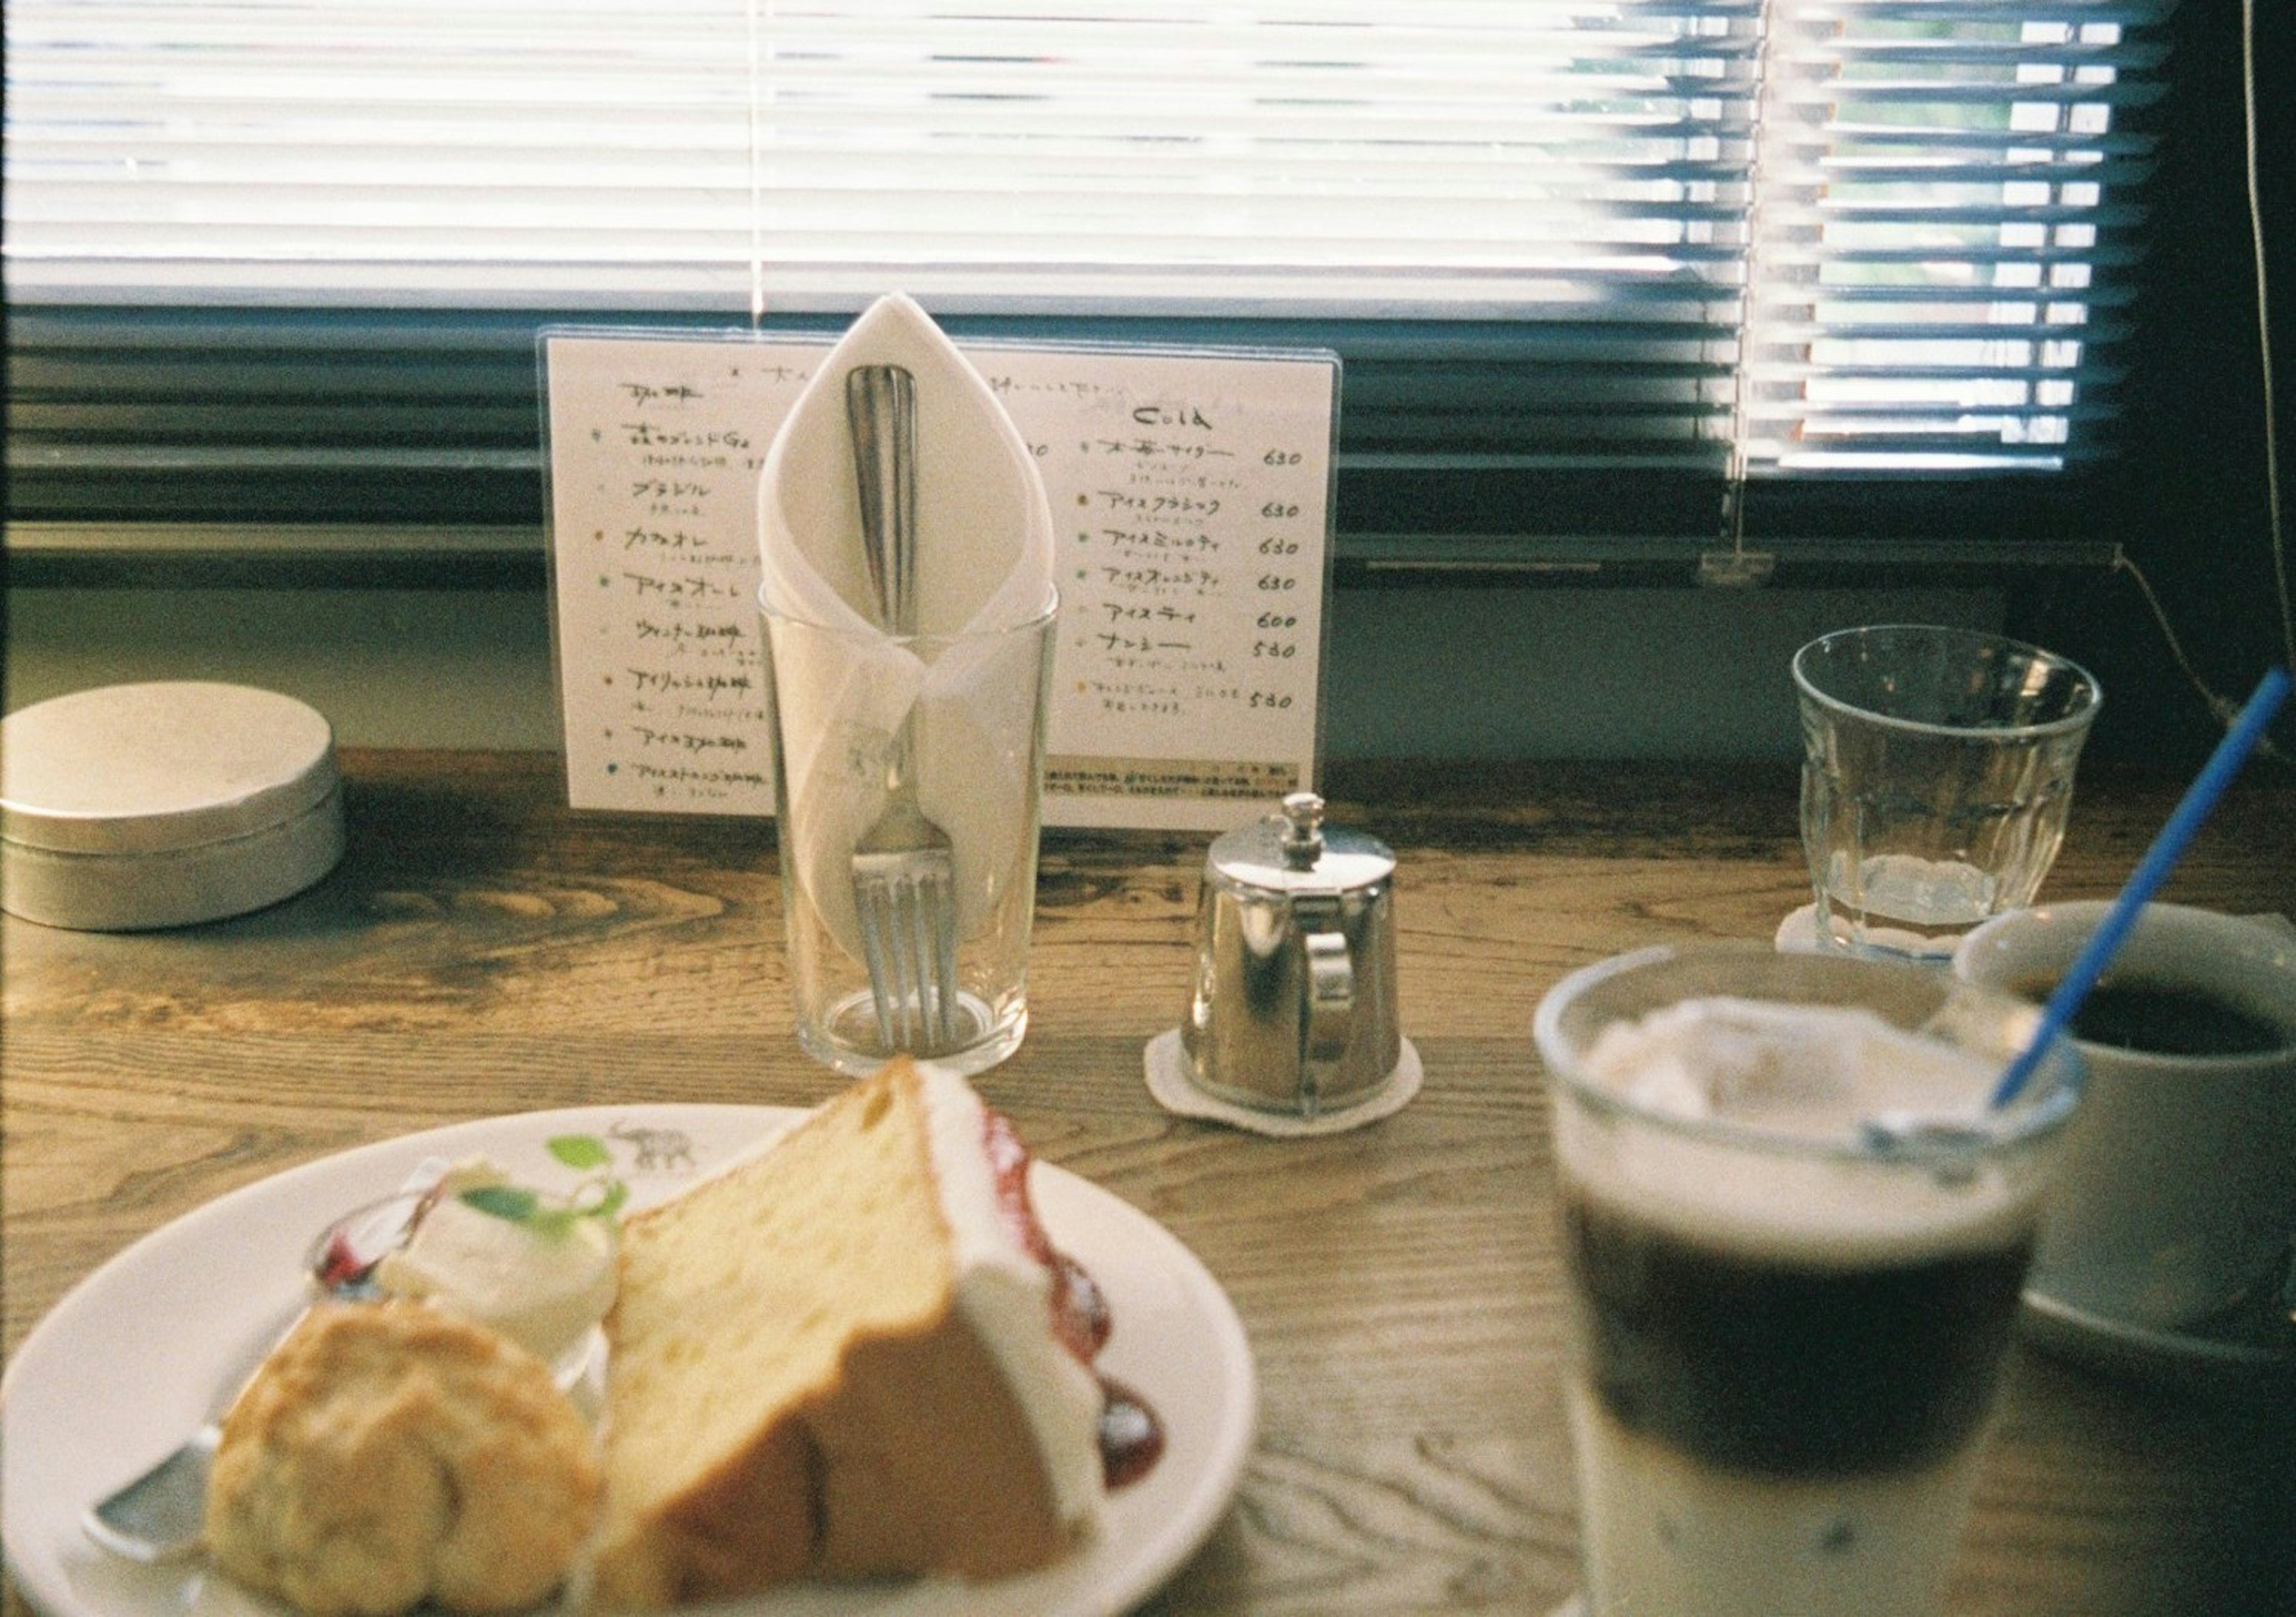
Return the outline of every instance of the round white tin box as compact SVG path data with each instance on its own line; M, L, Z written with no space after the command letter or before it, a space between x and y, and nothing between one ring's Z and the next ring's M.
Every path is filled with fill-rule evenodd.
M126 930L174 927L237 915L283 900L316 882L337 864L344 850L342 805L330 723L306 703L273 692L220 682L172 682L108 686L44 700L0 720L0 909L37 922L80 930Z

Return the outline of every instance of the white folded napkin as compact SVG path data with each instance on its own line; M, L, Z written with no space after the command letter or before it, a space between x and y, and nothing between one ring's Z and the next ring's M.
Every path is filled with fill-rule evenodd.
M1027 445L983 379L917 304L898 293L880 299L848 331L811 378L770 445L760 478L758 525L764 602L774 610L859 637L834 642L847 652L801 668L775 665L783 711L791 843L805 894L844 947L858 955L850 886L850 852L885 804L882 777L854 787L849 759L883 756L910 706L918 707L914 776L920 807L954 842L960 939L974 932L1009 882L1025 876L1031 759L1004 738L1025 737L1037 693L1032 636L957 647L928 666L882 631L864 548L845 377L861 365L901 364L914 376L916 407L916 584L918 633L931 637L1009 628L1037 619L1054 607L1053 524L1042 481Z

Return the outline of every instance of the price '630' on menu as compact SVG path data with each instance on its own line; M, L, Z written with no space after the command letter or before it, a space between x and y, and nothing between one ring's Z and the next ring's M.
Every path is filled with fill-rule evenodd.
M1044 817L1048 825L1228 829L1250 806L1315 784L1330 536L1331 447L1340 373L1331 355L963 344L1037 457L1053 510L1062 604L1047 726ZM756 485L767 448L828 346L742 334L559 333L545 334L554 606L570 804L581 808L770 815L774 790L756 597Z

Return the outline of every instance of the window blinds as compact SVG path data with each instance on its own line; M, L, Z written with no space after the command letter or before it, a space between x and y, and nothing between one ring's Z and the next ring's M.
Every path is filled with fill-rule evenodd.
M2127 335L2128 280L2150 145L2120 114L2156 94L2160 50L2139 42L2143 25L2159 20L2143 6L1933 0L1771 0L1752 174L1737 440L1751 466L1818 470L2054 468L2101 445L2092 428L2111 409L2102 353Z
M1341 0L1178 4L719 0L653 10L610 0L14 0L6 11L12 485L44 513L422 514L472 477L534 476L533 329L564 316L834 326L873 293L898 285L962 329L1329 344L1347 360L1341 467L1718 475L1733 459L1753 476L2057 469L2103 445L2148 146L2127 111L2158 88L2160 0Z

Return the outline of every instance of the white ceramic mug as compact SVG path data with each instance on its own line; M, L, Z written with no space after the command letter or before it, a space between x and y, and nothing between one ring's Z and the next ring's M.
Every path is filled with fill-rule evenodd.
M2098 988L2129 983L2204 992L2277 1033L2273 1048L2236 1053L2163 1055L2078 1038L2088 1074L2053 1209L2028 1280L2029 1294L2104 1324L2165 1334L2190 1330L2280 1282L2296 1232L2296 930L2175 904L2151 904L2144 911ZM1976 928L1956 949L1953 969L1964 979L2045 997L2110 909L2104 902L2071 902L2005 913Z

